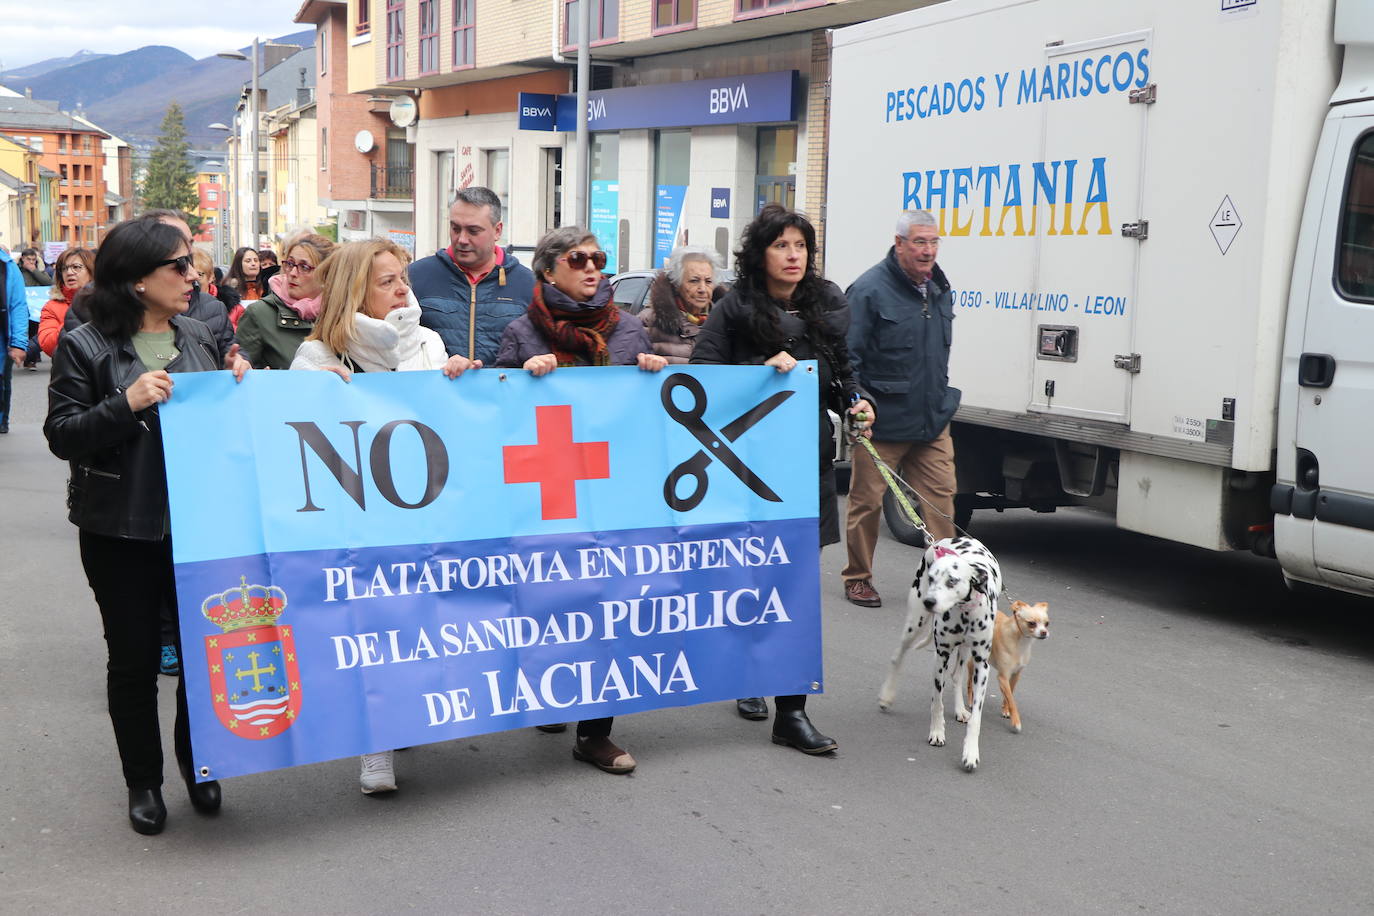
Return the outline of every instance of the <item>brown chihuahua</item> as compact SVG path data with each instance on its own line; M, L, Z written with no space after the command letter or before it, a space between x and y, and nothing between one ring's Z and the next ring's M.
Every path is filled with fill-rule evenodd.
M1021 732L1021 721L1013 694L1022 672L1029 663L1033 641L1047 639L1049 623L1047 602L1032 604L1017 600L1012 602L1010 616L1000 612L996 614L990 659L990 664L997 672L1002 698L1002 716L1009 719L1013 732ZM958 693L960 712L964 704L965 690ZM971 675L964 678L966 688L971 691Z

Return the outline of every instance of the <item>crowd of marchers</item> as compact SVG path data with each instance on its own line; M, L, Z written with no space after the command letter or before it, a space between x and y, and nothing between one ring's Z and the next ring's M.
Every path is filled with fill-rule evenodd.
M54 454L70 462L69 517L78 530L81 561L102 620L108 652L108 704L127 790L129 822L141 834L159 833L166 821L157 697L159 672L177 677L174 755L193 807L204 814L220 809L222 788L195 778L175 616L176 598L158 406L172 396L178 373L229 369L239 380L250 370L312 370L336 373L344 384L357 373L438 369L451 380L488 366L524 370L537 378L570 366L633 366L653 374L670 364L764 365L786 374L804 360L816 360L822 397L817 417L819 517L818 549L842 540L833 445L836 419L921 492L932 537L953 535L954 465L948 425L959 400L947 377L953 317L949 282L936 262L940 240L936 220L925 210L898 214L891 249L844 292L818 270L816 231L807 216L777 204L765 205L742 234L727 287L720 254L708 248L678 246L655 277L642 312L630 315L614 303L601 241L580 225L555 228L539 239L527 266L503 246L502 202L487 188L460 190L449 210L450 245L411 264L407 251L381 238L340 244L312 232L289 238L277 253L242 247L225 273L192 243L186 221L173 211L154 211L114 226L96 251L68 247L45 274L38 251L0 252L8 349L0 401L0 433L7 427L10 373L52 357L45 435ZM882 603L871 576L884 483L866 448L857 450L846 504L844 590L847 601L871 607ZM803 695L737 700L740 717L772 721L771 741L810 754L830 754L839 744L812 725ZM571 755L611 774L629 773L638 762L611 738L612 718L578 721ZM363 755L359 786L367 795L397 790L394 751ZM49 286L51 298L31 321L24 284Z

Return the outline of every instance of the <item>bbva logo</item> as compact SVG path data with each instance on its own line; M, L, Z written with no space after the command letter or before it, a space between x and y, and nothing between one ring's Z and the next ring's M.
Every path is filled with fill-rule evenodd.
M734 87L711 88L709 98L709 113L714 114L720 113L722 114L748 108L749 104L745 84L740 84Z

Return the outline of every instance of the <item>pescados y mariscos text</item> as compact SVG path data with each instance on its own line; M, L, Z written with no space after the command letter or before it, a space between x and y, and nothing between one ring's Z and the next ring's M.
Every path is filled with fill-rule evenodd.
M637 638L792 622L778 586L742 584L737 587L655 594L650 584L640 584L637 594L600 599L592 609L559 610L545 616L511 615L330 636L336 670L429 661L495 651ZM750 536L445 558L370 566L324 567L323 603L364 601L515 586L538 586L586 580L622 579L631 585L634 577L710 570L784 566L792 564L781 537ZM653 652L557 662L537 671L518 666L481 671L486 716L498 716L639 698L649 692L660 695L699 690L685 649L675 653ZM476 719L480 713L470 686L423 694L429 726Z

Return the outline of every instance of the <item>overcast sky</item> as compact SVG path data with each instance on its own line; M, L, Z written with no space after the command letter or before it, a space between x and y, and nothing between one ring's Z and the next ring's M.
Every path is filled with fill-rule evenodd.
M7 71L53 57L67 57L81 50L117 54L154 44L175 47L199 60L224 49L247 47L255 36L263 39L274 38L313 27L292 22L303 0L216 0L212 3L187 2L183 0L46 0L0 0L0 66Z

